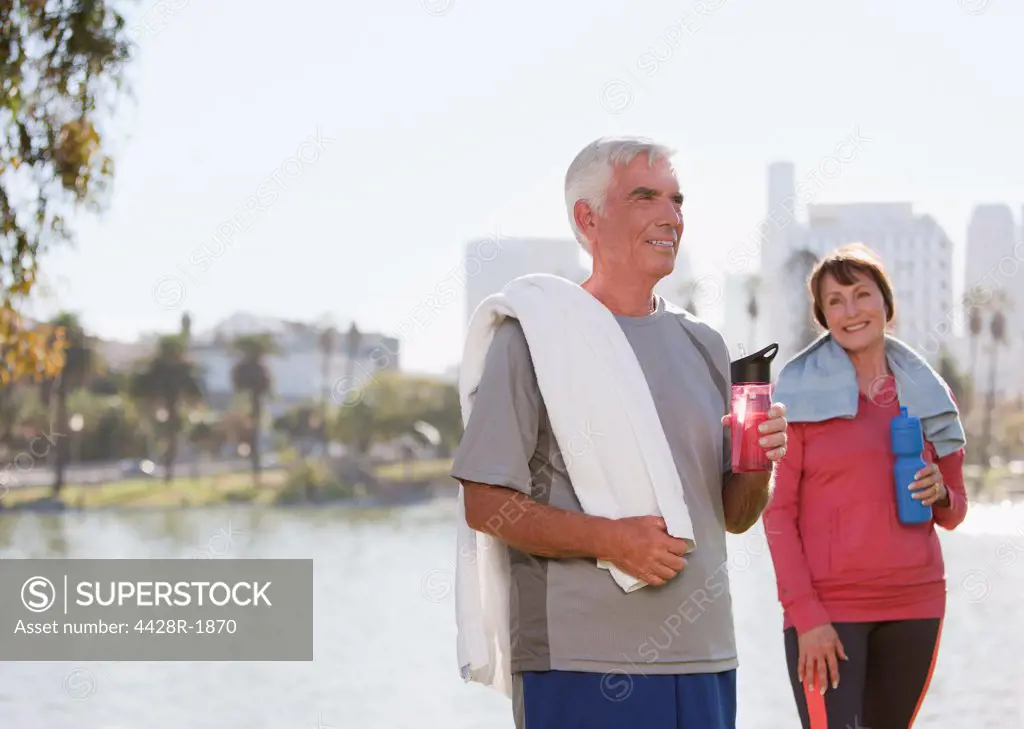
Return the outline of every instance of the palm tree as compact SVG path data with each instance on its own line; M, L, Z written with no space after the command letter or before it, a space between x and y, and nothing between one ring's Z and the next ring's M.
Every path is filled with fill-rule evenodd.
M264 400L272 389L272 378L265 358L277 350L270 335L266 334L251 334L241 336L236 339L233 346L240 358L233 367L231 375L235 392L248 394L250 402L249 454L251 461L254 485L259 486L261 468L260 457L260 441Z
M978 486L979 491L990 466L991 425L993 411L995 406L997 362L999 348L1006 343L1006 321L1004 312L1009 306L1009 300L1004 291L999 290L991 301L992 313L989 330L991 341L991 345L989 361L989 387L983 423L982 443L981 454L982 460Z
M818 260L814 253L806 249L802 249L792 254L787 263L787 269L793 277L790 281L798 281L805 292L812 271ZM810 312L805 308L806 304L801 299L801 307L803 311L799 319L801 323L795 338L795 350L799 352L816 340L819 335L817 324ZM782 285L789 285L788 281Z
M64 485L65 470L70 457L70 444L67 431L69 424L67 402L69 393L82 386L89 373L91 361L91 351L82 327L76 315L62 311L51 323L56 333L64 338L63 362L54 380L45 382L44 388L47 400L51 406L52 420L57 437L54 458L54 479L52 487L53 498L59 497Z
M329 402L332 390L331 375L335 342L337 333L333 326L328 325L321 330L318 342L320 351L322 355L321 371L322 379L322 387L320 409L320 414L322 445L324 458L328 458L329 444L329 431L327 426L328 420Z
M363 335L362 335L354 321L350 326L345 338L345 376L346 388L354 388L357 384L357 380L355 376L355 367L359 357ZM341 404L345 406L352 404L346 400L355 393L345 392L346 401ZM365 383L360 383L361 386L365 386Z
M195 365L187 356L187 343L181 334L161 336L154 356L144 363L141 369L133 373L130 384L130 396L148 407L151 412L161 411L157 418L165 423L167 441L164 454L165 482L169 484L173 478L173 472L179 437L182 429L181 406L188 404L197 404L202 398L201 380Z
M190 314L186 311L181 315L180 331L181 335L187 344L191 344L192 324L192 319Z
M362 334L358 329L354 321L350 327L346 335L346 374L350 381L354 374L354 367L359 354L362 340Z
M958 405L968 400L971 396L971 386L966 377L959 370L955 360L951 355L946 347L942 345L939 352L938 373L948 385Z
M762 281L758 275L753 275L748 278L746 287L748 296L747 309L747 313L750 324L750 331L748 341L748 345L753 350L757 350L756 335L756 324L759 313L759 307L758 296Z
M355 367L360 351L363 336L353 320L346 334L344 345L346 390L343 394L344 399L337 417L339 434L346 447L345 451L346 461L345 468L358 471L363 467L359 465L372 443L376 428L373 409L369 407L361 393L352 392L347 388L355 388L357 384L355 377ZM354 438L350 430L354 426L357 435ZM359 383L359 387L366 387L370 383ZM354 401L350 398L355 395Z
M976 386L976 373L978 354L978 347L983 327L982 314L981 309L971 296L964 296L964 304L969 307L969 332L971 341L970 360L969 370L970 374L971 390L972 396L968 405L969 409L973 409L974 403L974 398L973 393L978 389Z

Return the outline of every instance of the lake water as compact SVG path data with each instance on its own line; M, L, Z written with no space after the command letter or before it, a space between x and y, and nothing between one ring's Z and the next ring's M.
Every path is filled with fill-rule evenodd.
M453 501L445 500L418 507L375 512L340 509L257 510L245 507L195 511L0 515L0 555L4 558L123 558L128 557L311 558L315 560L315 661L310 663L0 663L0 725L14 729L332 729L512 729L509 701L491 691L461 682L456 671L452 583L454 559ZM949 584L946 627L932 688L915 727L1020 728L1024 720L1024 506L977 505L959 531L942 534ZM799 726L784 667L781 624L769 554L759 525L746 535L730 537L730 565L741 665L739 673L739 726L745 729L779 729Z

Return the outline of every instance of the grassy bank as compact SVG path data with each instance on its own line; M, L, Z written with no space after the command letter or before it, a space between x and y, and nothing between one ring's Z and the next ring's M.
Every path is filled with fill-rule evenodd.
M296 492L295 479L289 485L289 474L284 468L262 472L259 487L255 486L250 472L242 472L195 478L184 475L168 484L155 478L129 479L97 485L69 485L64 488L59 500L67 509L121 508L165 508L198 507L229 503L275 504L290 500L287 491ZM377 468L374 474L384 485L420 481L445 482L452 464L449 459L415 461L408 464L397 463ZM993 469L985 480L981 493L974 495L975 481L979 468L967 465L964 474L973 501L999 501L1024 495L1024 486L1019 477ZM3 508L29 508L34 504L48 503L50 494L50 487L35 487L12 490L2 498Z
M279 502L288 484L288 473L284 468L262 472L259 486L255 485L251 472L234 473L196 478L189 477L175 478L169 485L155 478L129 479L97 485L66 485L62 491L59 500L66 508L79 509L116 508L167 508L208 506L226 503L243 503L271 504ZM407 468L402 464L392 464L376 469L374 475L385 484L406 481L432 481L445 479L451 466L450 459L414 461ZM26 508L33 504L48 502L51 491L50 487L35 487L12 490L2 500L4 508Z

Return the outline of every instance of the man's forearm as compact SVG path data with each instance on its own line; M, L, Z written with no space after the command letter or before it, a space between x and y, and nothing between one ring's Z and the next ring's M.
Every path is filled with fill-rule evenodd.
M612 530L613 520L567 511L542 504L521 493L504 488L464 481L467 521L473 529L490 534L522 552L550 558L584 558L607 559L612 550Z
M723 486L723 502L726 530L731 533L739 534L746 531L755 524L767 505L771 491L771 472L759 472L757 473L733 473L726 480Z

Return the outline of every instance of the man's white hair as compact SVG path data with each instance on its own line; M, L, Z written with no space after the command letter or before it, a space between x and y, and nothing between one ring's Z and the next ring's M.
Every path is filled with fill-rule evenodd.
M670 163L675 150L644 137L622 136L599 138L580 151L570 165L565 178L565 197L570 224L577 240L588 254L592 254L591 245L575 222L574 209L577 201L583 200L589 204L599 213L603 212L606 195L615 167L629 165L639 154L646 154L652 167L661 159Z

